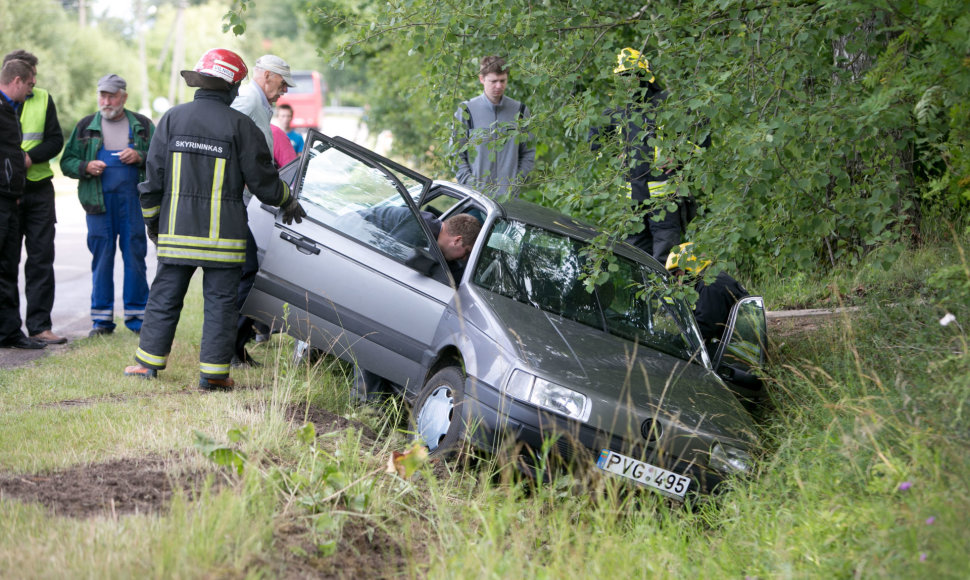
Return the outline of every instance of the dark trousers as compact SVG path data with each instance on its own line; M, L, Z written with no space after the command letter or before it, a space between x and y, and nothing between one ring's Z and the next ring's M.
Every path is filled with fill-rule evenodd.
M248 229L245 261L242 270L239 284L236 305L240 312L254 284L258 268L258 252L256 243L252 232ZM245 344L254 337L254 325L262 334L269 334L269 327L241 314L237 320L234 350L237 357L242 361L246 360Z
M236 307L237 290L240 277L240 267L202 267L203 277L204 318L200 354L200 375L206 378L221 379L229 376L238 311ZM187 290L197 266L175 265L160 262L151 288L135 360L145 367L157 369L165 368L174 338Z
M56 217L55 200L55 191L51 178L34 182L28 181L18 207L20 238L17 245L24 244L26 251L26 259L24 267L25 285L26 313L25 325L30 336L52 329L51 312L54 304L55 288L54 262L55 254L54 246Z
M664 265L671 249L681 243L682 234L686 231L686 224L684 219L683 202L677 200L677 209L671 212L667 207L660 206L652 207L648 209L643 206L650 204L651 198L648 181L636 179L631 181L631 194L635 207L634 211L643 212L643 230L636 234L629 236L626 241L654 257L660 264Z
M15 340L18 336L22 336L18 284L20 251L17 200L11 198L0 196L0 342Z

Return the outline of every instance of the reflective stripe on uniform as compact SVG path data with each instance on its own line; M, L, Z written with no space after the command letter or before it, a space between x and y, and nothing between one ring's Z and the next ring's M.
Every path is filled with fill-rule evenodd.
M283 198L279 205L281 207L287 204L290 200L292 194L290 189L288 185L283 181L284 189L284 193Z
M136 361L143 363L150 367L154 367L165 368L167 361L167 356L161 356L153 355L139 348L136 350L135 357Z
M90 312L92 320L103 321L111 321L113 318L113 310L96 310L92 309Z
M145 314L145 309L144 308L140 309L124 309L124 315L127 321L133 318L143 318Z
M676 191L676 185L668 181L663 181L659 182L649 182L648 186L651 198L662 197Z
M230 366L228 363L222 364L200 362L200 372L204 374L213 375L228 375L230 371Z
M182 157L181 153L175 152L172 158L172 177L171 196L169 217L167 230L170 232L175 232L176 219L180 189L181 163Z
M210 200L210 214L209 237L215 239L219 237L220 231L221 208L222 206L221 197L226 161L222 158L217 158L213 173L213 179Z
M153 218L160 214L160 206L155 206L148 208L142 208L142 214L143 218Z
M157 252L158 258L168 258L225 263L229 264L236 263L241 264L245 262L245 251L235 252L208 252L199 249L177 248L170 248L159 245Z
M218 239L179 235L167 234L163 234L159 236L159 243L174 246L195 246L218 249L233 250L245 249L247 241L246 239Z

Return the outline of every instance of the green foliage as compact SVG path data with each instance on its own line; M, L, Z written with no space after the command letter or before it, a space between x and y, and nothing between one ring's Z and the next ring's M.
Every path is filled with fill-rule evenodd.
M509 94L528 103L535 116L530 126L540 145L538 165L526 197L602 224L611 235L626 235L639 226L623 201L623 161L615 150L592 161L586 136L608 106L631 101L633 88L616 82L611 71L617 51L626 45L642 49L671 97L659 118L668 159L681 166L681 185L697 195L705 211L693 224L688 236L746 270L770 277L835 265L855 265L874 249L911 236L928 216L952 215L970 205L970 159L967 155L970 72L966 56L970 25L964 3L957 0L907 1L890 7L868 2L815 2L757 5L741 2L657 2L638 7L604 0L570 3L509 0L474 3L418 0L390 3L309 0L307 5L318 20L312 27L335 53L339 67L358 71L354 78L367 90L373 123L393 130L396 150L444 176L452 165L446 147L456 103L477 93L476 62L483 54L504 54L512 65ZM713 146L696 155L692 144L710 131Z
M202 432L194 430L194 445L204 456L220 466L232 468L241 475L247 459L247 454L234 448L217 442ZM233 429L226 433L231 442L238 442L245 438L243 432L237 429Z
M65 136L69 135L80 118L97 109L96 81L103 75L113 71L129 80L129 105L137 105L141 90L134 82L137 68L136 52L125 48L125 41L114 35L102 35L96 32L84 33L78 29L78 22L62 9L59 3L49 0L39 0L35 2L19 2L11 0L0 0L0 44L3 54L15 49L25 49L39 58L37 86L48 90L54 99L60 123Z

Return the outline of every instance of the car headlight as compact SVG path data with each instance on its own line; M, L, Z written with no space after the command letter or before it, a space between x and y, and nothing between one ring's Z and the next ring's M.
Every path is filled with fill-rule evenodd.
M734 473L743 474L750 474L752 467L752 459L749 452L716 442L711 446L709 466L714 469L721 472L730 474Z
M520 370L515 370L512 375L506 388L506 393L511 396L549 410L578 420L585 421L589 418L590 408L589 402L586 396L573 390L530 374Z

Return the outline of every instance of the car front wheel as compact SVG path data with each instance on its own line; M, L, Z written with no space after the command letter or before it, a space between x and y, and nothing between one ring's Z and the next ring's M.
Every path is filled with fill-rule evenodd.
M431 455L446 456L457 450L464 436L465 428L461 410L464 399L465 377L460 368L451 366L440 370L427 382L415 401L412 410L412 426L416 438L427 446Z

